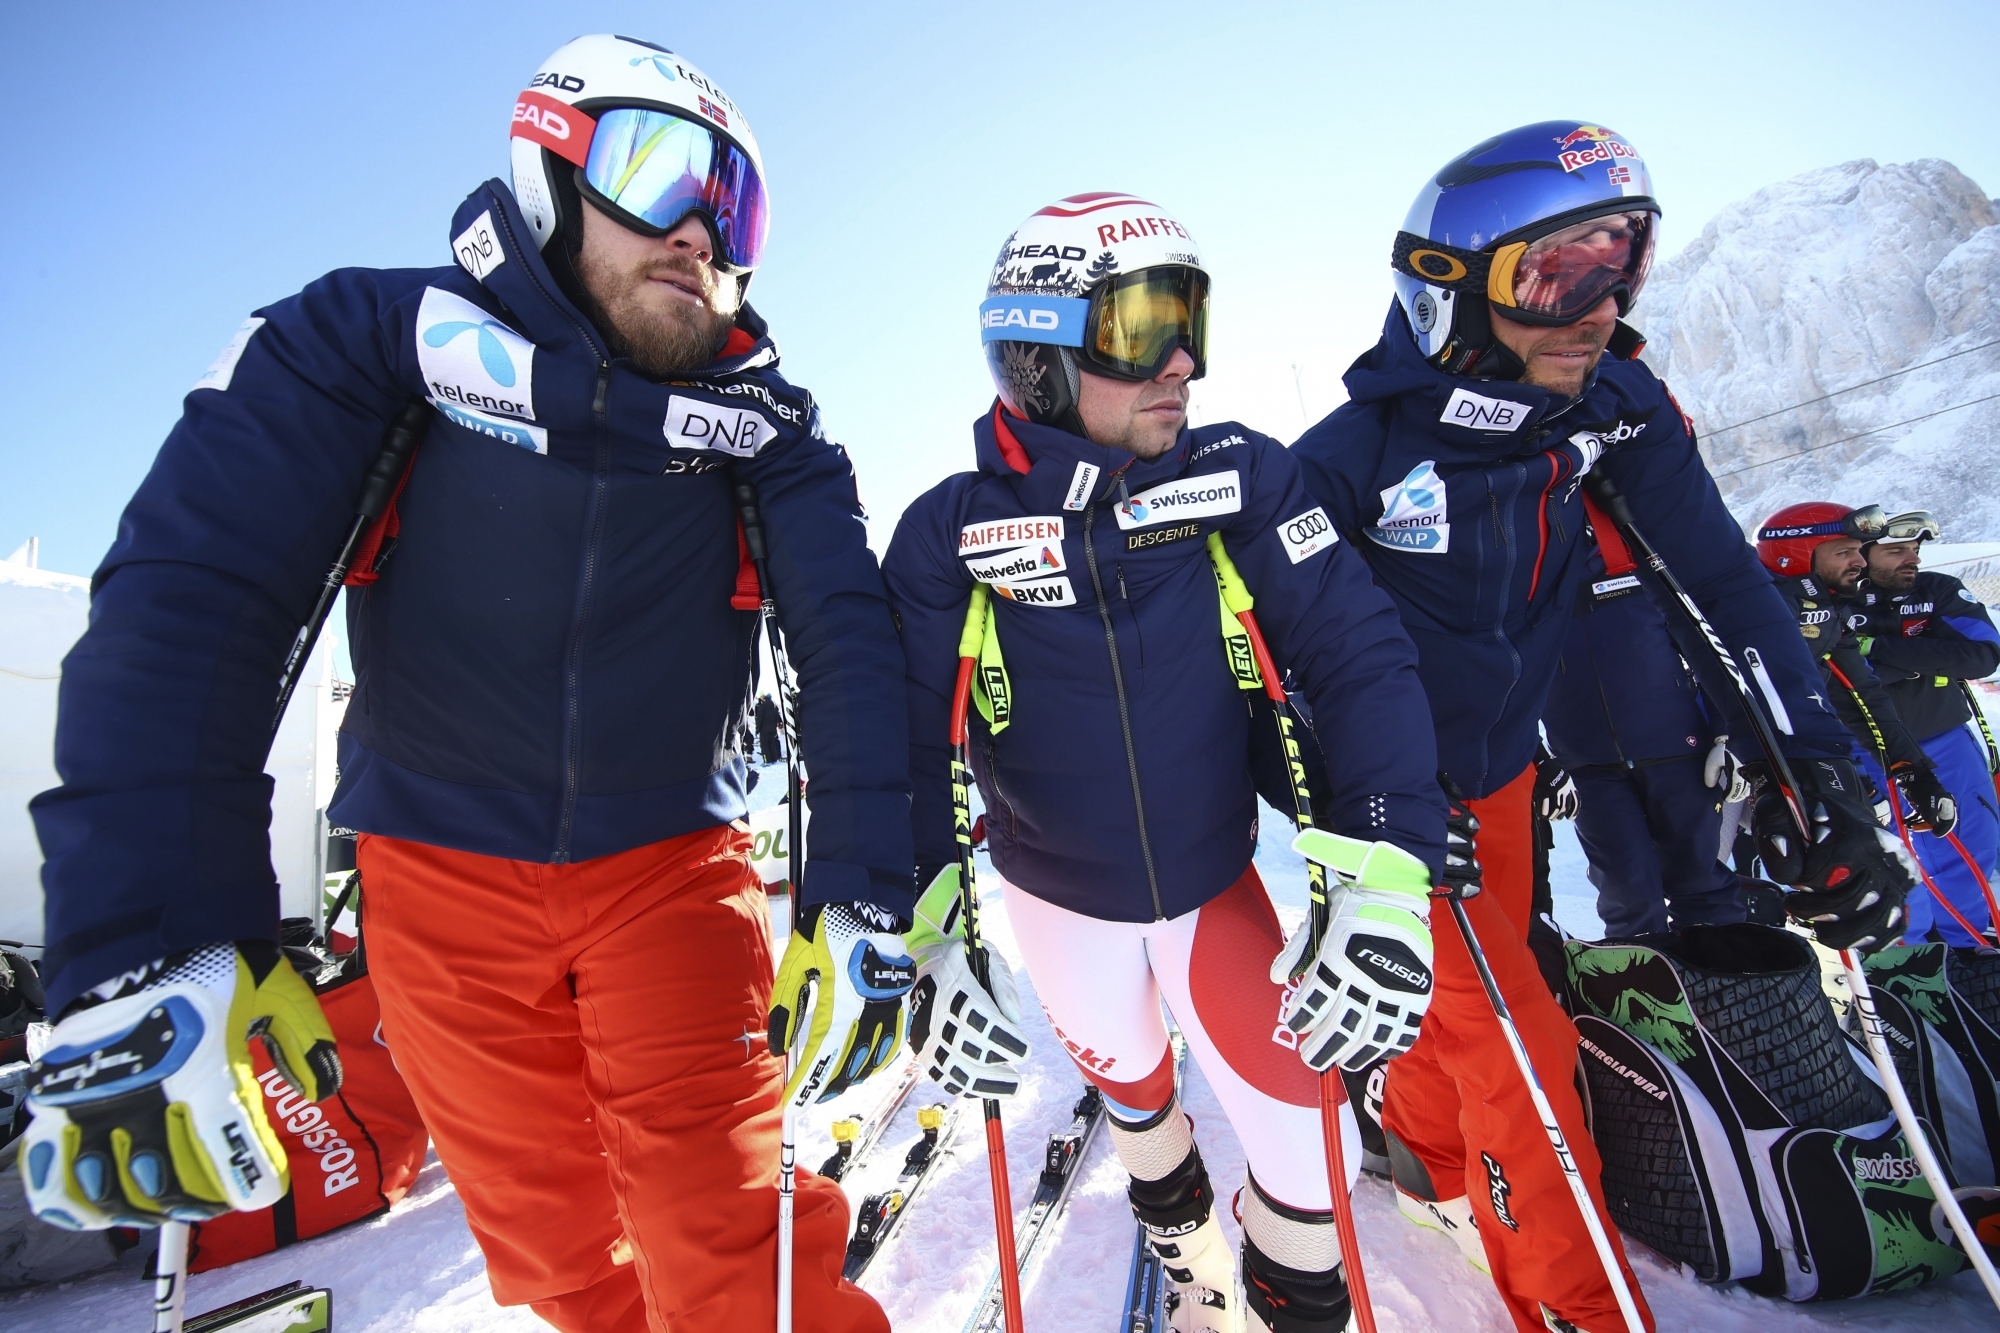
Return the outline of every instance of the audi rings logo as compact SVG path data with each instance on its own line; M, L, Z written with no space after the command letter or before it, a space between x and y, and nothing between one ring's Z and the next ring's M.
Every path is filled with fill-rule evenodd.
M1282 530L1288 543L1302 544L1314 537L1331 531L1331 524L1323 510L1317 509L1287 522Z

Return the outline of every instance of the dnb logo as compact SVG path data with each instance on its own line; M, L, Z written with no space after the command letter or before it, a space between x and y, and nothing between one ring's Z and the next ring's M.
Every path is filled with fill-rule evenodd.
M527 420L535 419L532 386L535 345L470 301L434 286L426 289L418 311L416 349L423 376L435 400L484 413Z
M1376 525L1365 530L1370 540L1389 548L1426 553L1447 553L1449 546L1448 495L1444 482L1436 473L1433 460L1425 460L1412 469L1402 482L1380 492L1384 507L1383 515Z

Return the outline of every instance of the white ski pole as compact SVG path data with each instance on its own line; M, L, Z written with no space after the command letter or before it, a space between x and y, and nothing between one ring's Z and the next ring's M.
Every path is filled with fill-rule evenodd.
M152 1333L181 1333L182 1328L190 1234L190 1225L185 1222L168 1220L159 1226L159 1244L156 1257Z
M1751 690L1732 654L1658 554L1637 529L1623 494L1603 475L1594 473L1589 485L1591 498L1606 509L1618 532L1670 594L1660 600L1679 613L1696 632L1733 685L1800 837L1810 844L1811 831L1798 786L1762 700ZM2000 1277L1951 1189L1896 1070L1868 982L1852 948L1838 951L1869 1052L1899 1124L1928 1186L1996 1308L2000 1308Z
M1462 900L1456 896L1447 896L1448 903L1517 1066L1527 1086L1537 1115L1541 1120L1619 1306L1628 1333L1646 1333L1635 1299L1601 1220L1503 996L1490 969Z

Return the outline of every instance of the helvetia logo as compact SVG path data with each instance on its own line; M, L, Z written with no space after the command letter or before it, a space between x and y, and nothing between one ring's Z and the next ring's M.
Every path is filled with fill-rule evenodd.
M531 342L469 300L435 287L428 287L422 299L417 316L416 350L420 368L434 400L479 412L534 421L533 389L534 347Z
M1036 578L1063 571L1066 567L1060 543L1024 547L981 558L970 558L965 562L969 571L977 581L987 583L997 583Z
M1365 530L1369 539L1385 547L1427 553L1448 553L1450 534L1448 493L1431 460L1425 460L1412 469L1403 481L1380 492L1385 510L1376 525Z

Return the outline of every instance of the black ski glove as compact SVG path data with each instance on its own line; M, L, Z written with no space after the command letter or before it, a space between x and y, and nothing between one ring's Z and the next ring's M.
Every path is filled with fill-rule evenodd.
M1467 899L1479 895L1482 872L1476 857L1475 838L1480 823L1470 810L1456 784L1442 771L1437 778L1447 801L1447 841L1442 883L1438 891L1446 896Z
M1537 812L1543 820L1557 821L1575 818L1578 807L1578 795L1575 783L1562 764L1544 745L1536 762L1536 777L1532 798Z
M1811 842L1802 841L1787 802L1763 764L1757 765L1753 827L1767 874L1792 888L1784 903L1793 919L1810 928L1819 942L1830 949L1864 949L1893 942L1904 920L1903 901L1913 881L1908 854L1898 840L1874 822L1860 774L1846 759L1800 760L1793 769L1811 832Z
M1889 775L1915 814L1908 825L1912 830L1929 831L1941 838L1955 829L1957 818L1955 798L1943 785L1929 766L1916 764L1906 760L1893 765Z

